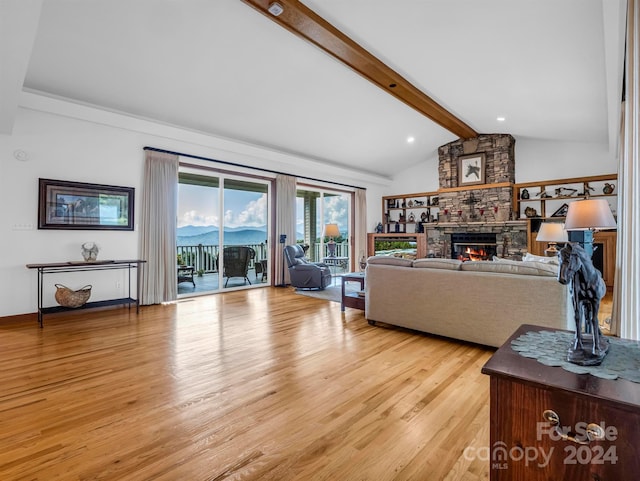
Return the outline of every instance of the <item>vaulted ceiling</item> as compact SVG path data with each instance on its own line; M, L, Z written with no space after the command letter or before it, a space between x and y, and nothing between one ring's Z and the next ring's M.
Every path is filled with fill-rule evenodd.
M14 45L0 47L0 57L20 81L14 91L4 86L0 94L8 106L21 89L38 92L249 143L385 177L434 156L438 147L459 137L383 90L317 47L296 36L241 0L16 0L12 12L24 28L15 31ZM303 4L337 28L478 133L509 133L519 138L547 141L596 142L615 146L621 88L625 0L302 0ZM284 8L296 0L283 0Z

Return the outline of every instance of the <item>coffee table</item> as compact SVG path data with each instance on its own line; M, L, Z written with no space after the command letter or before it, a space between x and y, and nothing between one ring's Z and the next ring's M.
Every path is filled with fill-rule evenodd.
M352 273L348 273L340 276L342 280L341 301L341 311L345 311L345 307L349 307L362 310L365 310L365 297L360 295L356 292L346 292L346 282L358 282L360 286L360 290L364 290L365 281L364 272L354 272Z

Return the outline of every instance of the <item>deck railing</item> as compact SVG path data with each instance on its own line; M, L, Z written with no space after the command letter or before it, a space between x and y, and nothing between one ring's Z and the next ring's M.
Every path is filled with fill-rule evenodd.
M196 246L177 246L176 253L182 264L193 266L196 271L202 271L205 273L211 273L218 272L218 259L220 250L218 245L206 245L200 244ZM254 249L256 253L255 259L251 259L250 268L254 267L256 261L267 259L267 247L265 243L260 244L242 244ZM232 246L228 244L224 247Z
M218 258L220 250L218 245L206 245L200 244L196 246L177 246L177 254L181 260L182 264L193 266L196 271L202 271L205 273L211 273L218 272ZM264 242L259 244L243 244L254 249L256 253L256 257L250 262L250 268L254 268L255 262L267 259L267 246ZM307 255L311 260L319 262L325 257L328 257L327 244L322 245L323 249L321 254L321 244L313 244L312 252L308 252ZM346 241L341 243L336 243L336 251L335 255L339 257L349 257L349 246Z

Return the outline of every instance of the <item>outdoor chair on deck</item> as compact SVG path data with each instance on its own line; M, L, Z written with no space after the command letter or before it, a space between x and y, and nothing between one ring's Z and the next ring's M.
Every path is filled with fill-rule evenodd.
M224 271L223 276L227 278L224 287L226 287L230 278L235 277L240 277L244 278L246 282L251 283L248 277L248 272L251 260L254 259L256 254L254 249L244 246L231 246L223 248L223 259Z
M313 288L322 290L332 283L330 267L323 263L313 263L306 259L303 248L299 245L289 245L284 248L284 253L288 266L288 270L290 275L291 285L297 288L304 288L309 289Z

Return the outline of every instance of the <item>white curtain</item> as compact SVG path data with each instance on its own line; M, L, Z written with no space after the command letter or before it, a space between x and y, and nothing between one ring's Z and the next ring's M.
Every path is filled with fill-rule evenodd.
M290 283L288 271L283 253L284 246L296 243L296 181L295 177L283 175L276 176L276 199L275 203L276 207L276 246L274 256L274 277L275 285L280 286L285 285ZM282 235L286 236L285 243L279 243L280 239Z
M176 239L178 172L179 161L177 155L146 150L143 189L140 243L141 258L147 261L142 270L141 303L146 305L175 300L177 296Z
M629 0L627 16L626 69L626 81L625 85L626 99L624 104L622 144L618 174L618 205L617 220L618 224L616 274L612 319L612 330L621 337L640 341L640 257L638 253L640 249L640 174L638 170L640 157L639 148L640 112L640 0Z
M357 257L356 259L356 267L362 256L367 257L367 221L366 217L367 213L366 202L366 190L358 188L355 192L355 198L354 215L355 219L354 226L354 240L353 242L354 252Z

